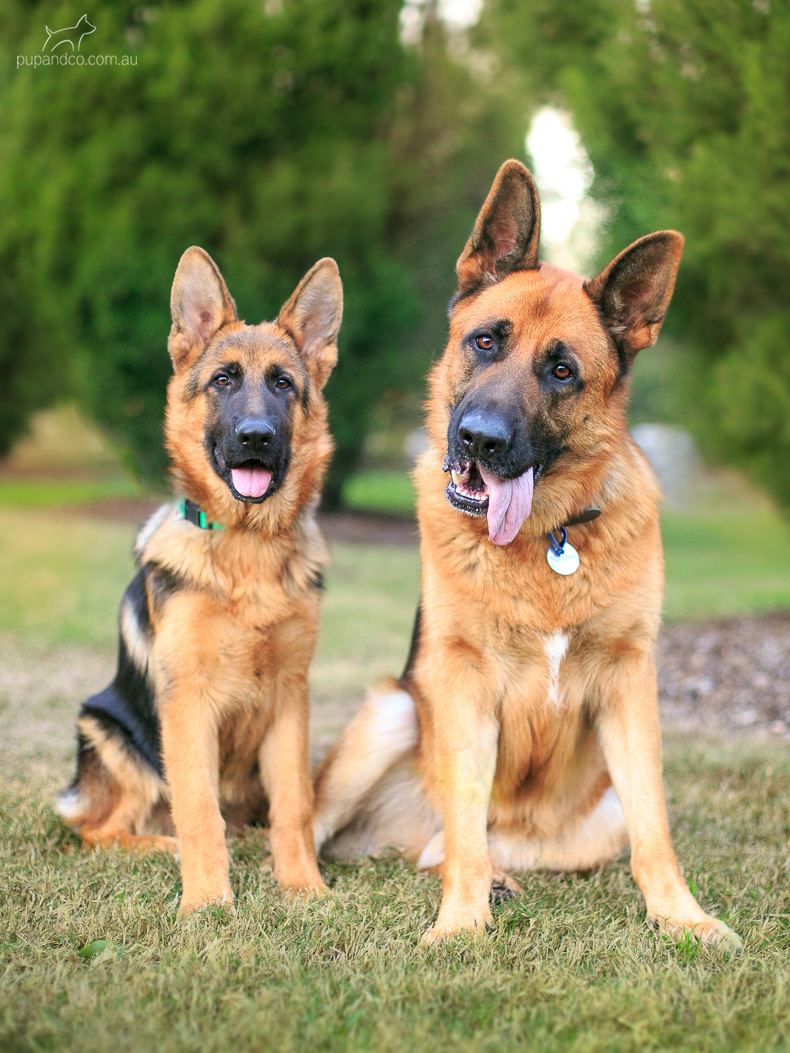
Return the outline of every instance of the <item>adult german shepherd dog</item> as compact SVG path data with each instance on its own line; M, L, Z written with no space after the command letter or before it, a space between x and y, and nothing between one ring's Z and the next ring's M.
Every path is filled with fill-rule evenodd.
M699 907L682 877L671 843L663 790L654 652L662 599L663 563L654 475L627 431L625 414L631 368L636 352L655 343L671 297L684 241L676 231L655 232L631 244L591 281L538 261L539 203L536 188L525 166L512 159L502 166L457 265L459 289L451 305L449 343L431 373L427 423L431 442L415 469L422 562L422 595L405 675L373 692L317 773L316 843L336 858L395 849L422 868L441 868L444 892L437 922L424 936L427 942L489 925L492 877L514 888L506 871L586 870L613 858L630 840L632 872L645 897L649 921L678 939L686 931L703 940L739 946L738 936Z
M192 246L179 261L171 294L172 327L168 344L174 370L168 389L165 432L180 503L163 506L144 526L135 543L139 569L121 603L118 668L112 685L83 704L78 721L77 769L72 786L58 799L59 811L87 844L180 851L183 888L180 910L187 912L209 902L232 900L225 826L269 824L275 877L284 889L320 892L325 888L316 865L311 824L313 799L308 756L308 670L316 638L325 547L313 516L331 447L322 389L335 363L343 291L335 261L323 258L306 274L273 323L246 325L240 318L220 272L205 250Z

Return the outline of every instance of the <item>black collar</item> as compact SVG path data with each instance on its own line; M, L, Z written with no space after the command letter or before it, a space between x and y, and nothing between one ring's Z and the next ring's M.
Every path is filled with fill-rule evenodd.
M202 529L211 530L221 530L225 528L221 524L208 521L205 512L195 503L189 499L183 498L179 504L179 510L183 518L188 522Z
M601 515L601 509L596 506L590 506L580 512L575 516L568 520L563 525L566 527L585 524L597 518Z
M597 518L601 515L601 509L596 506L590 506L580 512L575 516L565 522L559 529L562 538L559 541L555 538L553 530L549 532L548 537L550 548L554 553L558 557L562 556L567 539L567 531L566 527L585 524Z

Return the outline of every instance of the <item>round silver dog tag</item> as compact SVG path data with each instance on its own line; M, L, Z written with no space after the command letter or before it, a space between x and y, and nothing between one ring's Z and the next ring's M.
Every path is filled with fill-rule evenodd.
M556 573L565 576L573 574L579 568L580 560L577 550L567 541L558 555L551 546L547 550L547 561L552 570Z

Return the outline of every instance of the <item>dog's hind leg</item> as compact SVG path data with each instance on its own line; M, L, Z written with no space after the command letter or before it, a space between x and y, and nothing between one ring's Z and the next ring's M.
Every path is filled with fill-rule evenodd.
M392 768L417 746L419 733L413 698L391 679L371 690L365 703L353 719L318 770L315 785L314 836L317 850L359 815L376 787Z
M522 885L510 874L539 870L570 872L590 870L615 858L629 843L623 812L614 790L609 787L591 812L556 838L542 839L528 835L517 828L493 829L488 831L488 846L494 873L494 886L503 886L508 892L519 893ZM417 862L417 869L441 874L444 861L444 835L441 829L426 845Z
M533 870L566 871L570 872L590 870L615 858L629 844L624 814L613 787L608 787L596 805L587 815L554 838L542 839L527 836L515 829L493 829L488 834L489 849L493 866L506 871L524 872Z
M178 854L178 843L176 838L162 833L134 833L147 825L143 820L150 810L149 801L132 790L122 790L107 772L105 785L100 792L95 779L90 789L90 798L85 794L85 787L75 787L60 797L56 803L59 813L73 828L85 845L92 847L116 845L123 848L140 852L163 851Z
M128 832L128 816L121 810L111 814L106 821L98 826L85 826L78 828L78 834L82 842L89 847L109 847L116 846L120 848L141 853L164 852L175 855L179 854L178 840L174 837L166 835L148 835L132 834Z
M85 844L92 846L115 844L138 851L159 851L178 852L177 840L168 834L171 827L164 783L144 762L136 759L117 734L95 717L83 714L78 723L79 735L77 770L73 784L56 799L56 808L66 823L74 829Z

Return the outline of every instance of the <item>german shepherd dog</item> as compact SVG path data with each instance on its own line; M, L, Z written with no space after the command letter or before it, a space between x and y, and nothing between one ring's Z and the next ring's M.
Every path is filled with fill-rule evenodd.
M596 277L587 281L538 260L539 204L536 187L524 166L513 159L502 166L457 265L459 289L450 306L449 345L431 372L428 408L429 447L419 459L415 475L421 539L422 591L410 656L403 677L375 690L317 772L316 843L337 859L395 849L422 869L441 869L444 894L436 923L423 937L428 942L489 925L492 878L517 889L507 871L586 870L610 860L630 843L632 871L646 901L649 922L677 938L690 931L697 939L739 946L740 938L698 906L681 875L670 837L663 787L654 652L662 599L663 562L654 475L625 428L629 375L636 352L655 343L673 291L684 239L674 231L655 232L631 244Z
M335 363L342 312L342 289L335 261L323 258L306 274L273 323L246 325L240 318L220 272L205 250L192 246L179 261L171 294L172 326L168 346L174 369L168 388L165 434L180 502L162 507L144 526L135 543L138 570L121 603L118 667L113 684L84 703L79 716L76 776L58 802L60 812L86 844L180 852L183 888L180 909L185 913L212 901L232 901L225 830L255 823L269 825L275 878L284 889L323 892L312 841L312 793L308 755L308 669L317 635L321 580L327 552L313 516L331 447L322 389Z

